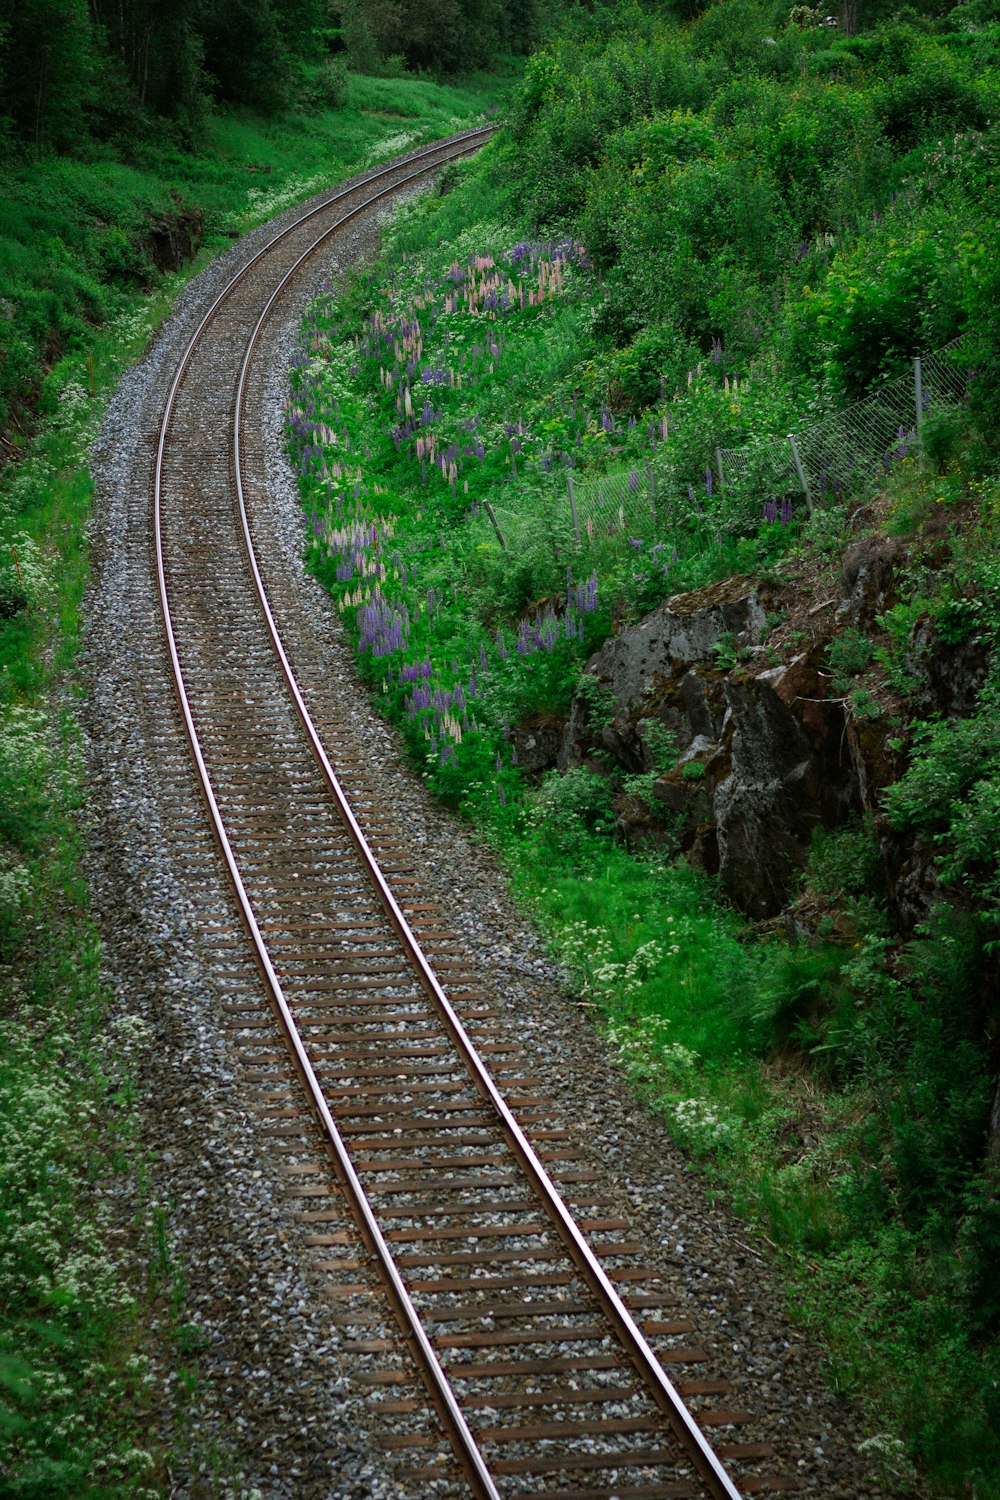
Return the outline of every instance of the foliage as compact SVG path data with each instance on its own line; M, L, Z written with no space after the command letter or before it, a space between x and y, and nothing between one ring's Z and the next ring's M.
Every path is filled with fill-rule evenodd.
M102 983L100 943L87 909L75 815L83 796L83 765L71 685L80 596L86 573L84 538L91 492L85 463L98 412L96 402L74 399L73 382L65 370L60 413L0 489L0 531L6 567L13 539L20 563L19 593L0 625L0 957L5 976L0 1014L0 1489L6 1495L148 1497L162 1486L162 1456L147 1441L151 1381L144 1332L160 1289L154 1276L146 1289L129 1250L109 1233L114 1187L128 1178L135 1244L141 1243L148 1204L132 1102L136 1053L144 1038L128 1018L110 1015L110 997ZM120 361L142 345L123 341ZM111 1190L103 1198L92 1191L95 1180Z
M578 845L585 834L599 834L609 829L612 812L610 787L607 779L582 767L568 770L565 774L551 773L542 784L533 800L531 814L534 825L545 840L569 852Z
M969 719L930 721L917 726L911 763L902 778L886 791L885 803L887 816L895 828L923 830L942 851L940 870L942 881L973 897L989 930L991 947L1000 942L1000 838L997 808L1000 797L1000 689L995 668L980 695L978 712Z
M202 258L225 247L233 237L362 165L452 130L490 105L503 85L484 79L449 90L413 78L378 84L356 77L350 84L336 58L320 65L301 93L311 112L271 122L230 111L215 113L201 131L197 151L181 150L169 134L139 135L117 160L94 148L74 155L0 159L0 344L0 459L8 460L22 451L38 403L53 411L56 388L46 388L45 378L64 358L72 362L82 391L91 389L85 356L93 354L96 389L102 385L97 329L126 327L131 307L161 279L154 260L153 225L188 210L204 227ZM0 598L7 565L0 563Z

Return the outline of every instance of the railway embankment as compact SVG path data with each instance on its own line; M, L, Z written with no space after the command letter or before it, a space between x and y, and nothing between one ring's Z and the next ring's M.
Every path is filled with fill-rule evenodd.
M158 1420L175 1453L177 1485L197 1489L199 1453L215 1444L220 1467L266 1494L400 1493L384 1451L406 1453L413 1399L391 1356L393 1329L361 1282L364 1262L340 1197L316 1180L305 1123L284 1085L255 976L191 779L159 641L145 491L164 378L213 293L208 281L195 291L113 407L99 456L98 566L88 660L94 695L87 725L99 781L101 837L93 868L122 1007L136 1006L149 1025L140 1059L141 1100L167 1251L184 1268L175 1303L197 1380L179 1388L169 1355L155 1363ZM742 1464L758 1465L765 1452L809 1494L872 1494L859 1419L824 1386L819 1355L786 1321L762 1259L734 1219L710 1204L656 1118L646 1112L604 1041L585 1024L543 948L498 886L496 867L430 799L424 784L401 765L398 740L359 697L352 646L327 598L302 575L299 515L275 397L292 328L287 322L266 381L271 396L250 430L261 452L248 502L268 584L290 644L367 818L388 826L399 886L431 951L453 968L458 947L486 997L466 1003L491 1052L520 1051L548 1102L540 1130L560 1132L600 1185L602 1218L630 1224L660 1296L692 1310L714 1382L725 1381L736 1406L752 1411ZM329 869L336 905L323 919L347 920L345 877ZM245 752L222 777L228 799L252 771ZM292 883L253 856L254 880ZM498 1204L484 1227L510 1234ZM275 712L254 690L261 730ZM230 644L259 671L257 646ZM513 1271L528 1248L514 1240L506 1264ZM684 1317L675 1332L658 1335L685 1349ZM410 1239L414 1227L396 1212L396 1233ZM349 253L365 253L371 240L354 236Z

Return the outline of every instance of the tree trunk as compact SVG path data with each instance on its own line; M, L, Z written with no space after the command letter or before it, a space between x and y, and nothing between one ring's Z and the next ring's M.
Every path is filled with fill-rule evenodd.
M151 20L146 30L142 48L142 77L139 89L139 102L141 107L145 106L148 81L149 63L151 40L153 29L153 24Z
M36 112L35 135L36 154L40 154L42 108L44 95L45 75L45 55L42 51L39 56L39 77L36 98Z

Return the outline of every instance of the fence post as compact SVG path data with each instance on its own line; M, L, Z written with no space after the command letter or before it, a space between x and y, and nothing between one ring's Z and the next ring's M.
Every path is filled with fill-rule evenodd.
M814 512L813 503L810 490L794 435L789 434L788 438L796 471L806 500L807 510L811 517Z
M574 536L577 548L581 546L581 541L572 471L567 468L567 483Z
M647 477L649 486L651 502L651 506L654 528L658 525L656 482L655 470L652 463L648 462L646 466Z
M725 489L725 477L721 446L716 446L715 451L716 462L720 488L720 492Z
M923 416L923 394L921 357L914 357L914 377L916 412L916 430L918 441L921 437Z
M484 500L483 503L484 508L496 534L502 549L506 551L507 547L504 537L497 521L491 505L489 501Z

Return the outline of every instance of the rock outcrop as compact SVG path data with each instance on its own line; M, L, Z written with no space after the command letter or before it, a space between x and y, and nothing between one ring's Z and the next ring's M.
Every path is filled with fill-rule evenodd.
M787 664L772 665L760 645L775 587L746 578L732 579L667 601L633 628L606 643L585 668L605 687L614 710L602 720L592 707L601 694L577 694L557 761L562 769L587 764L599 770L609 757L631 771L660 771L652 746L668 731L678 749L675 764L657 777L653 793L678 818L681 846L692 860L719 875L726 894L750 916L761 919L780 911L802 866L816 825L836 826L860 806L858 779L847 737L844 701L827 696L829 680L815 665L822 647L798 654Z
M607 641L588 663L565 725L553 716L538 716L515 729L516 749L530 775L584 766L623 785L616 830L630 847L678 843L689 861L718 876L728 897L754 921L776 917L793 898L817 828L833 829L859 813L873 816L885 872L886 892L902 931L912 931L943 898L931 845L917 835L893 831L882 814L882 793L906 769L908 726L918 719L972 714L989 666L989 646L968 623L976 603L959 599L950 627L947 614L905 619L906 638L891 613L900 600L902 571L913 564L914 547L876 530L858 531L875 518L863 509L852 518L854 535L838 561L826 554L786 565L780 577L734 577L669 599L634 625ZM916 544L921 566L947 562L947 542L933 535ZM650 817L649 798L630 791L622 775L646 773L663 817Z
M177 271L181 269L185 261L193 259L201 244L204 232L204 221L202 211L196 208L187 208L151 219L145 240L145 247L151 260L159 272Z

